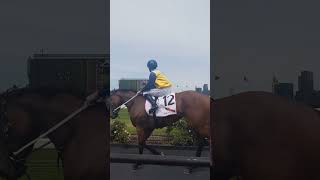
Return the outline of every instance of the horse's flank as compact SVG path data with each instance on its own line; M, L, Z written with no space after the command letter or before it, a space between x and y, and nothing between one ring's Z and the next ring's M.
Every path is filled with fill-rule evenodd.
M270 93L260 92L248 92L224 98L215 100L213 104L212 131L213 144L212 149L212 156L214 159L215 173L217 176L222 174L227 175L240 175L245 179L273 179L277 180L308 179L320 179L318 162L320 161L320 118L319 113L312 109L312 108L285 98L276 96Z

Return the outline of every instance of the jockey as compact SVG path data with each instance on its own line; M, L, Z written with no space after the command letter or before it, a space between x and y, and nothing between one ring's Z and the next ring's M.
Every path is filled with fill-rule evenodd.
M153 96L158 97L165 96L171 93L171 88L172 84L171 83L163 73L157 69L157 62L153 59L148 61L147 66L150 72L149 79L147 84L141 91L144 97L150 102L152 106L150 110L149 109L149 113L151 113L155 112L158 107L155 100L151 97Z

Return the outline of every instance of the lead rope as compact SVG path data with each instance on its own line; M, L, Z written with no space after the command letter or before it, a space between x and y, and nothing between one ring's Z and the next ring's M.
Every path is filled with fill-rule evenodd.
M49 134L54 131L61 126L70 120L75 116L77 115L89 107L89 106L86 102L84 105L77 110L75 111L64 119L48 130L44 133L39 136L35 139L28 143L24 146L15 152L12 154L16 156L20 153L27 148L32 145L40 139L45 137Z

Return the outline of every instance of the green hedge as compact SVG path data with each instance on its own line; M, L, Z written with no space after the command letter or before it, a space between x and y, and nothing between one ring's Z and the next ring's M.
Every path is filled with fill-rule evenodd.
M176 146L188 146L197 145L197 137L196 133L192 129L188 127L187 122L183 119L181 119L165 129L165 131L164 135L166 135L170 137L170 144ZM111 136L111 142L126 144L129 143L130 137L130 133L128 132L128 128L129 128L126 123L127 122L116 120L111 120L111 130L110 128Z
M194 133L188 126L186 121L183 119L182 119L169 126L168 125L166 132L172 139L170 143L173 145L178 146L187 146L194 145L195 140Z
M113 120L111 121L110 132L111 142L123 143L125 144L129 142L129 138L130 134L127 130L127 127L125 123L120 121Z

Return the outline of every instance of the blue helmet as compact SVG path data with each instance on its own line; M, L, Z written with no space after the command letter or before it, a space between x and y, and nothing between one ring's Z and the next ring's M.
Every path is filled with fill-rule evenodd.
M148 67L150 71L156 69L157 67L158 66L156 61L152 59L148 61L147 66Z

